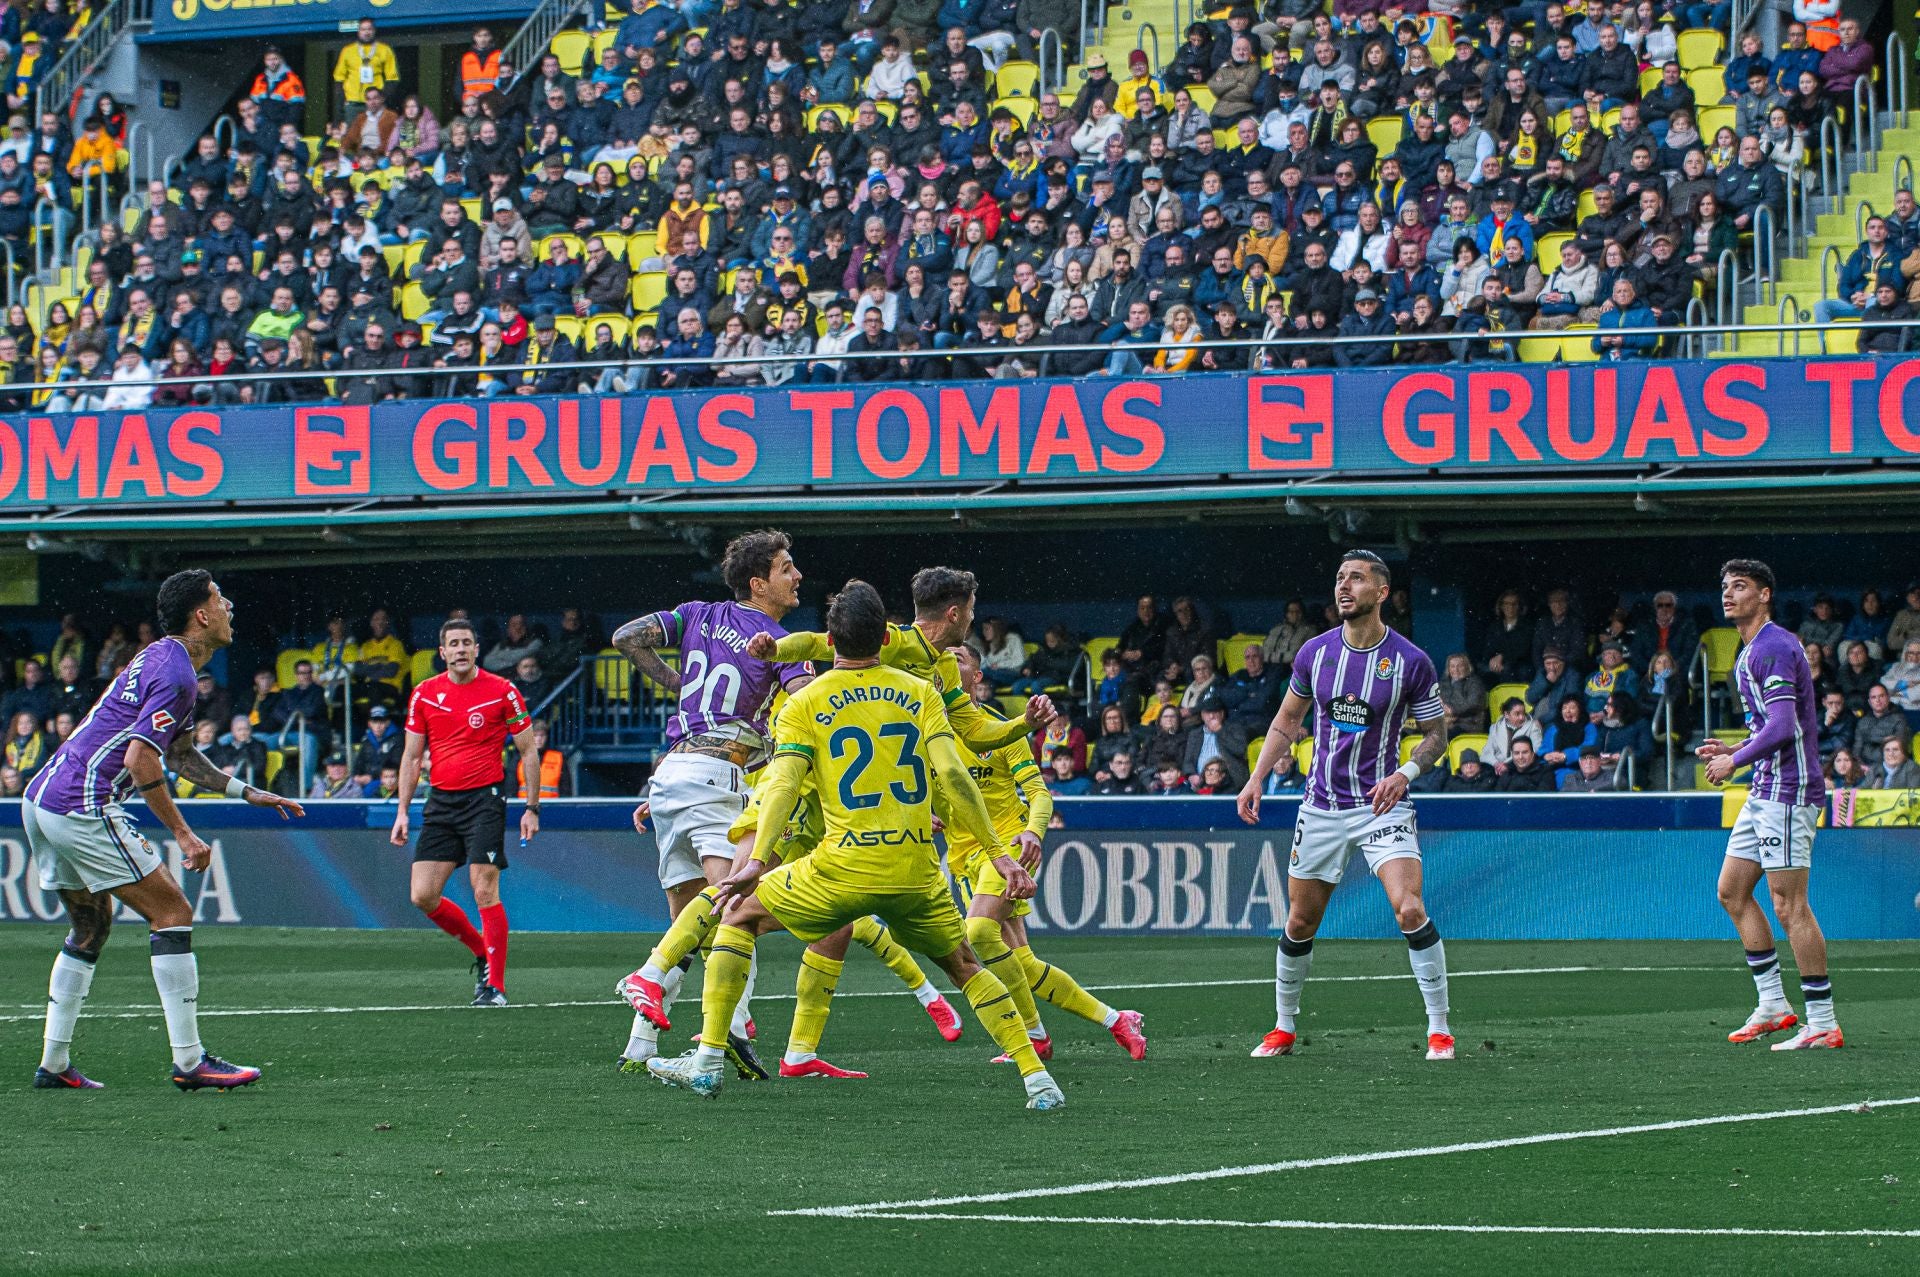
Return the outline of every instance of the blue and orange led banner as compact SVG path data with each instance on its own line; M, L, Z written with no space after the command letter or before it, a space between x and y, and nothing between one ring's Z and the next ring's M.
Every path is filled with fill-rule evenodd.
M804 486L813 491L913 489L1013 480L1137 483L1143 480L1383 475L1571 474L1681 466L1822 465L1920 459L1920 358L1821 359L1502 366L964 383L818 386L606 397L526 397L66 415L0 414L0 509L405 497L569 497L693 490L710 494Z

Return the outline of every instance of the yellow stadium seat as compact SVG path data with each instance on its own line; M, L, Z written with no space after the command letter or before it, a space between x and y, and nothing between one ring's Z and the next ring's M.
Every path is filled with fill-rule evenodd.
M1296 742L1292 750L1298 770L1304 774L1310 771L1314 755L1314 738L1310 735Z
M1576 212L1576 225L1597 213L1597 203L1591 191L1583 191L1577 199Z
M1739 632L1731 627L1715 627L1703 632L1701 643L1707 654L1708 678L1715 683L1723 680L1731 671L1740 646Z
M1685 70L1711 67L1718 61L1725 46L1725 38L1719 31L1708 28L1681 31L1677 37L1677 60Z
M664 271L637 272L632 276L631 293L636 314L650 313L658 308L665 298L667 290L667 277Z
M398 244L384 246L382 252L389 275L403 273L404 267L405 245Z
M597 235L610 256L625 262L628 257L630 241L627 236L600 231ZM653 237L642 234L641 239L643 245Z
M1532 336L1519 338L1518 351L1520 360L1525 363L1544 362L1552 362L1558 358L1562 340L1556 336Z
M1118 646L1119 640L1117 636L1090 638L1084 646L1091 667L1093 678L1096 684L1101 676L1102 664L1105 652Z
M463 198L459 202L466 216L477 223L484 224L487 219L487 215L482 206L482 201L479 197Z
M436 674L435 663L437 649L429 647L420 649L412 654L409 674L411 684L417 686Z
M417 321L430 309L429 301L419 283L409 282L401 289L401 311L403 319Z
M596 67L606 49L612 47L618 28L609 25L593 35L590 41L591 56Z
M1745 805L1751 788L1745 785L1729 785L1722 789L1722 806L1721 810L1722 828L1732 828Z
M1030 127L1038 111L1038 104L1036 99L1029 97L1009 97L995 100L992 104L993 109L1003 108L1009 111L1023 127Z
M306 649L284 649L277 654L275 662L276 684L282 688L292 687L295 682L295 665L301 660L310 659L311 652Z
M537 247L539 261L547 262L552 244L557 241L565 245L569 257L576 260L581 258L584 250L583 241L577 236L565 233L557 233L544 236Z
M1449 741L1447 752L1447 760L1450 771L1457 772L1460 766L1460 757L1463 751L1471 749L1478 753L1483 753L1486 747L1488 738L1485 734L1471 733L1456 736Z
M1551 232L1540 237L1538 243L1538 264L1543 276L1550 276L1562 264L1562 251L1565 245L1573 240L1573 234L1566 232Z
M1737 121L1736 107L1728 105L1700 105L1697 109L1696 128L1705 142L1710 143L1721 127L1734 128Z
M583 331L584 321L577 316L562 314L554 316L556 330L560 335L578 346L583 339Z
M1245 650L1249 645L1259 647L1265 636L1256 634L1235 634L1222 641L1217 664L1221 674L1230 676L1246 669Z
M1258 759L1264 745L1264 736L1249 742L1246 751L1246 761L1250 772L1257 765Z
M1858 353L1860 337L1859 332L1860 319L1856 317L1838 317L1832 321L1837 327L1826 339L1826 354L1849 354Z
M1611 135L1618 126L1621 113L1618 107L1604 111L1598 125L1603 132Z
M1414 750L1423 738L1417 735L1402 736L1399 751L1399 764L1403 765L1410 761Z
M1684 78L1686 83L1695 95L1696 111L1710 107L1721 102L1726 93L1725 80L1723 68L1716 66L1706 66L1687 71Z
M1587 323L1576 323L1568 326L1562 345L1562 359L1566 362L1597 362L1600 355L1591 347L1592 335L1599 330L1597 324Z
M1527 684L1513 682L1497 684L1490 688L1487 696L1489 719L1498 718L1502 711L1502 707L1506 700L1517 697L1526 703ZM1528 703L1529 712L1533 707Z
M1188 88L1189 95L1194 105L1200 109L1210 114L1216 105L1216 99L1212 90L1203 85L1193 85Z
M610 328L615 343L625 342L629 335L631 321L625 316L610 314L604 314L581 321L584 336L591 338L592 333L604 324Z
M880 101L875 104L876 111L886 123L891 124L896 121L898 113L898 105L890 101Z
M1232 147L1237 141L1234 130L1223 128L1214 128L1212 132L1217 148L1224 149Z
M834 115L844 128L851 119L851 112L845 105L834 103L816 105L808 110L806 116L806 123L809 131L817 131L818 120L828 114Z
M1572 118L1570 108L1564 109L1554 116L1552 126L1556 138L1562 137L1571 130Z
M1649 67L1640 71L1639 80L1639 89L1642 96L1650 92L1661 83L1663 75L1662 70L1658 67Z
M551 42L550 48L560 62L561 69L568 75L577 78L582 74L591 41L590 36L584 30L570 29L556 33Z
M609 647L602 650L593 665L593 677L596 690L607 700L624 701L630 699L632 667L624 658L618 649ZM608 657L621 658L616 660L603 659Z
M1392 153L1401 139L1404 126L1401 118L1398 114L1376 116L1367 122L1367 135L1378 151L1380 157L1384 157Z
M279 774L284 768L286 761L286 755L283 751L276 749L268 749L265 773L263 778L266 786L271 789Z
M1029 61L1011 60L1002 65L994 77L996 95L1001 98L1036 98L1040 71L1038 64Z

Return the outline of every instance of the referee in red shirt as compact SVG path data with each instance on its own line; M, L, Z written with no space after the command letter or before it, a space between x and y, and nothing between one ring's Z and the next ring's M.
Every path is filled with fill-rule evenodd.
M472 952L477 983L472 1006L503 1006L509 930L499 891L499 874L509 865L505 849L506 787L502 757L509 736L519 752L523 775L541 776L541 756L524 699L512 682L480 668L478 636L469 620L453 618L441 626L438 650L447 671L417 685L409 703L397 798L399 809L389 839L395 847L407 845L410 803L421 778L423 755L432 754L431 786L411 873L411 901L436 925L459 940ZM455 869L466 863L483 928L477 932L463 909L441 894ZM538 833L540 792L531 785L519 826L522 846Z

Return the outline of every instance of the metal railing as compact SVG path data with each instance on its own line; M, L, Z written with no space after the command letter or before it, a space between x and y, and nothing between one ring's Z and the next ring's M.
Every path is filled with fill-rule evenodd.
M1871 202L1863 199L1856 207L1855 230L1855 241L1865 241L1865 223L1876 215Z
M1800 256L1803 230L1810 221L1805 203L1805 170L1802 164L1797 161L1790 166L1786 175L1785 234L1790 256Z
M1840 271L1843 265L1843 258L1837 246L1828 245L1823 249L1818 276L1820 283L1823 297L1833 297L1837 290Z
M1690 297L1685 311L1684 322L1686 327L1682 329L1681 349L1685 358L1698 358L1704 355L1703 344L1705 340L1694 330L1694 326L1708 324L1709 318L1705 301L1699 297Z
M549 725L549 744L575 750L592 743L614 748L649 748L659 745L676 700L642 675L623 654L601 653L583 657L581 668L547 702L560 707L561 732Z
M1775 223L1777 219L1770 206L1762 204L1755 207L1750 226L1753 242L1753 275L1756 305L1766 302L1777 278L1777 230Z
M1791 292L1780 296L1778 303L1778 317L1782 325L1787 324L1790 314L1797 321L1795 327L1791 330L1794 342L1794 355L1801 355L1801 335L1798 324L1805 321L1798 321L1799 311L1797 299ZM1786 354L1786 341L1789 330L1783 326L1779 336L1776 353L1782 356Z
M1898 32L1889 35L1885 43L1883 64L1887 87L1887 108L1896 128L1905 128L1908 124L1910 83L1913 69L1909 62L1905 44Z
M1734 0L1729 24L1728 49L1737 48L1741 37L1759 14L1764 0Z
M1822 120L1818 134L1821 196L1825 199L1835 201L1842 199L1846 192L1845 152L1843 136L1838 122L1830 113Z
M81 33L72 40L36 88L34 102L35 118L51 110L66 116L68 102L85 77L106 57L123 31L137 19L135 0L110 0ZM150 20L151 8L150 3L139 6L142 20Z
M1715 309L1714 322L1718 327L1736 323L1739 306L1738 296L1741 280L1738 255L1734 249L1723 249L1716 263L1715 278ZM1721 333L1716 348L1723 352L1732 349L1737 344Z
M1878 171L1879 127L1873 99L1871 78L1862 74L1852 85L1852 109L1850 123L1853 135L1854 150L1862 167L1870 171Z
M1036 49L1036 59L1040 68L1038 89L1041 96L1050 91L1059 94L1065 87L1065 73L1066 65L1063 42L1057 30L1049 28L1043 30ZM1047 55L1050 47L1052 52L1051 61Z
M1075 60L1075 64L1084 66L1090 47L1104 43L1105 37L1107 7L1106 0L1080 0L1079 56Z
M128 161L129 189L143 188L154 176L157 147L151 130L139 120L129 121L127 133L126 148Z
M1896 192L1903 189L1912 192L1914 188L1914 167L1911 157L1903 154L1896 157L1893 176L1893 188Z
M543 52L556 34L571 25L576 17L584 18L591 8L600 4L602 0L543 0L502 49L502 54L520 74L532 73L537 56Z
M1136 37L1136 47L1145 49L1150 48L1149 74L1157 76L1162 65L1160 57L1157 29L1152 23L1142 23Z

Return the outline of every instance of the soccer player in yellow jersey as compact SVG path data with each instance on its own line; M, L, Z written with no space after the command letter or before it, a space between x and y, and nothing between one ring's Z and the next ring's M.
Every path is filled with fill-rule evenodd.
M966 692L952 649L962 645L972 628L978 583L974 573L942 567L920 569L911 582L916 617L912 626L888 626L877 656L879 664L898 668L931 682L946 709L955 735L967 746L982 753L1022 739L1055 716L1051 700L1043 694L1029 699L1023 719L1005 719L985 714ZM796 631L776 640L768 633L756 634L747 646L748 655L773 662L831 661L836 653L830 635Z
M900 942L932 959L962 991L988 1031L1018 1066L1032 1110L1062 1108L1065 1097L1036 1055L1006 986L980 960L1005 960L1005 947L996 934L977 957L940 869L932 831L931 792L936 781L946 794L950 826L964 830L986 848L1015 900L1032 895L1033 880L1000 843L957 746L945 711L922 680L881 665L877 657L888 631L879 594L866 582L852 581L828 603L827 625L835 650L834 667L792 697L775 723L776 750L760 792L763 826L784 827L809 772L817 780L826 829L814 853L796 863L770 869L771 847L757 847L749 861L720 884L722 915L704 980L702 1045L678 1060L652 1059L648 1070L664 1082L712 1097L723 1085L723 1042L760 934L783 928L810 944L869 914L881 918Z
M1009 951L1004 963L989 965L1009 988L1041 1060L1050 1060L1053 1046L1038 1013L1036 997L1109 1029L1117 1043L1136 1061L1146 1058L1145 1018L1135 1010L1115 1010L1088 993L1064 970L1034 957L1023 920L1032 910L1031 901L1013 898L986 850L962 829L947 828L948 865L967 908L966 933L978 952L988 935L997 934ZM1021 866L1034 875L1039 869L1044 833L1052 819L1053 801L1025 740L985 752L969 752L969 768L987 806L997 836L1018 852ZM963 646L954 649L965 691L989 717L999 718L998 711L985 702L987 684L972 650Z
M817 1051L850 942L860 942L894 973L925 1009L943 1038L952 1043L962 1036L960 1023L950 1003L934 989L921 968L878 921L868 915L805 949L796 981L796 1008L779 1074L783 1077L865 1078L867 1074L843 1069L819 1058ZM624 982L638 1011L658 1030L670 1029L661 977L708 944L716 922L712 904L718 888L704 889L680 914L640 970ZM808 780L794 814L780 830L766 833L774 848L771 863L788 864L811 853L825 830L816 787ZM747 807L727 831L736 853L733 868L741 867L760 843L760 806L756 794L749 790ZM645 1060L623 1057L622 1072L644 1071ZM758 1076L739 1069L742 1078Z

